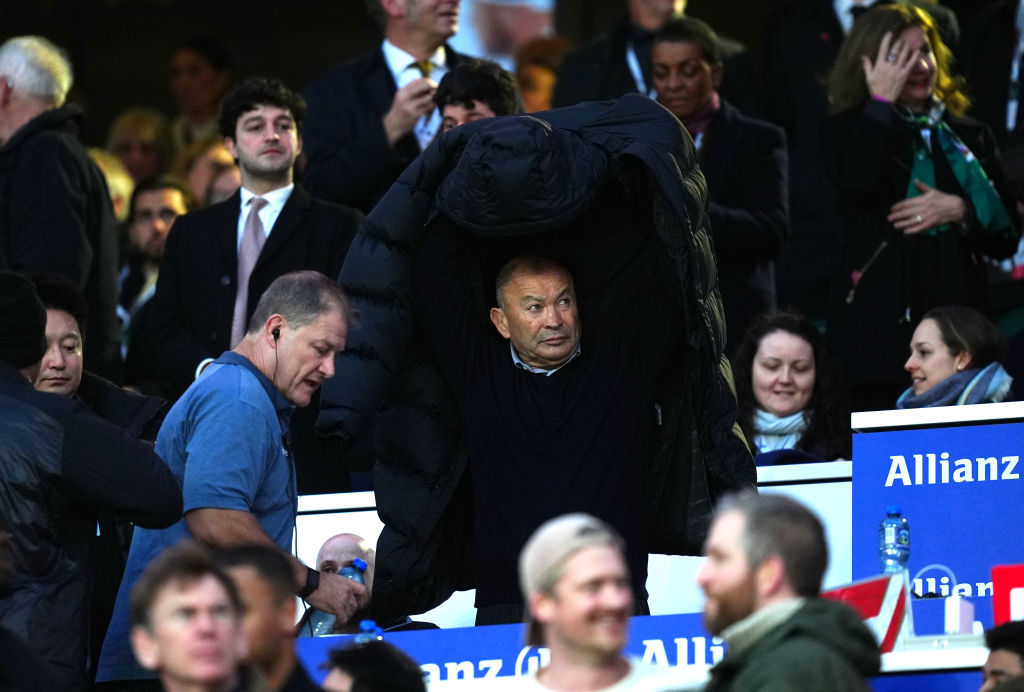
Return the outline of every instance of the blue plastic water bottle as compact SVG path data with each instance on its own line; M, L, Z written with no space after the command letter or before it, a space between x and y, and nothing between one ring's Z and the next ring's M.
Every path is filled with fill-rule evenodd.
M889 505L886 510L886 518L879 524L879 554L883 574L890 574L900 573L906 569L910 559L910 530L908 520L903 516L899 507L895 505Z
M360 632L355 636L354 641L357 644L362 644L383 639L383 630L377 626L374 620L362 620L360 623Z
M321 611L315 610L310 618L310 625L312 629L312 636L317 637L334 633L334 628L337 620L335 615ZM365 585L365 572L368 564L360 558L355 558L352 565L341 568L337 573L341 576Z

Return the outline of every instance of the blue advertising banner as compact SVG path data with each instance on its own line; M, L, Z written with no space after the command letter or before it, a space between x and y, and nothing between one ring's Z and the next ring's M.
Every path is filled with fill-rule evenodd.
M481 679L529 674L547 663L548 651L542 648L524 646L525 626L519 624L482 627L385 633L384 639L406 652L429 674L431 681L443 681ZM700 666L704 668L718 662L724 654L724 646L719 638L709 636L703 627L700 614L632 617L626 653L648 663L664 666ZM340 635L296 640L298 656L316 683L320 683L327 674L323 667L332 648L347 646L353 637Z
M1024 423L984 421L900 429L882 429L854 434L853 495L852 577L856 580L880 573L878 526L889 504L898 505L910 524L910 570L914 595L933 594L941 597L956 595L967 597L975 605L975 619L987 628L992 626L990 569L995 565L1021 561L1024 556L1024 525L1019 519L1024 502L1024 466L1019 462L1024 448Z

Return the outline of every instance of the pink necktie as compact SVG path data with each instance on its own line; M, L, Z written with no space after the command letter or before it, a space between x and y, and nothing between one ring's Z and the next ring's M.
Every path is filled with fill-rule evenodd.
M255 197L249 201L251 209L246 220L238 253L237 290L233 314L230 345L234 348L245 335L247 324L247 309L249 281L251 273L266 239L264 227L258 213L267 202L263 198Z

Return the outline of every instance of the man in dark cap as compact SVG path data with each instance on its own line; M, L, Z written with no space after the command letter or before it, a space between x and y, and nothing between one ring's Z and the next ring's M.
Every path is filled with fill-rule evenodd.
M19 274L0 271L0 313L6 317L0 327L0 469L0 530L11 534L12 573L0 595L0 625L26 643L57 675L60 690L85 690L87 685L90 552L96 529L97 511L105 508L139 525L156 528L168 526L182 516L181 492L170 471L148 445L132 439L120 429L94 415L76 399L39 392L32 387L45 347L46 312L31 283Z

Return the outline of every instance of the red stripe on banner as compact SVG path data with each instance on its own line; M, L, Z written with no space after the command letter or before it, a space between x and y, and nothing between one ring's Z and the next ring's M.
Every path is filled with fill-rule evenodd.
M902 625L905 614L906 600L906 589L901 588L896 605L885 636L881 644L880 651L885 654L893 651L895 643Z
M891 577L886 576L868 581L834 589L823 593L822 596L827 599L842 602L854 609L864 619L869 619L880 614Z

